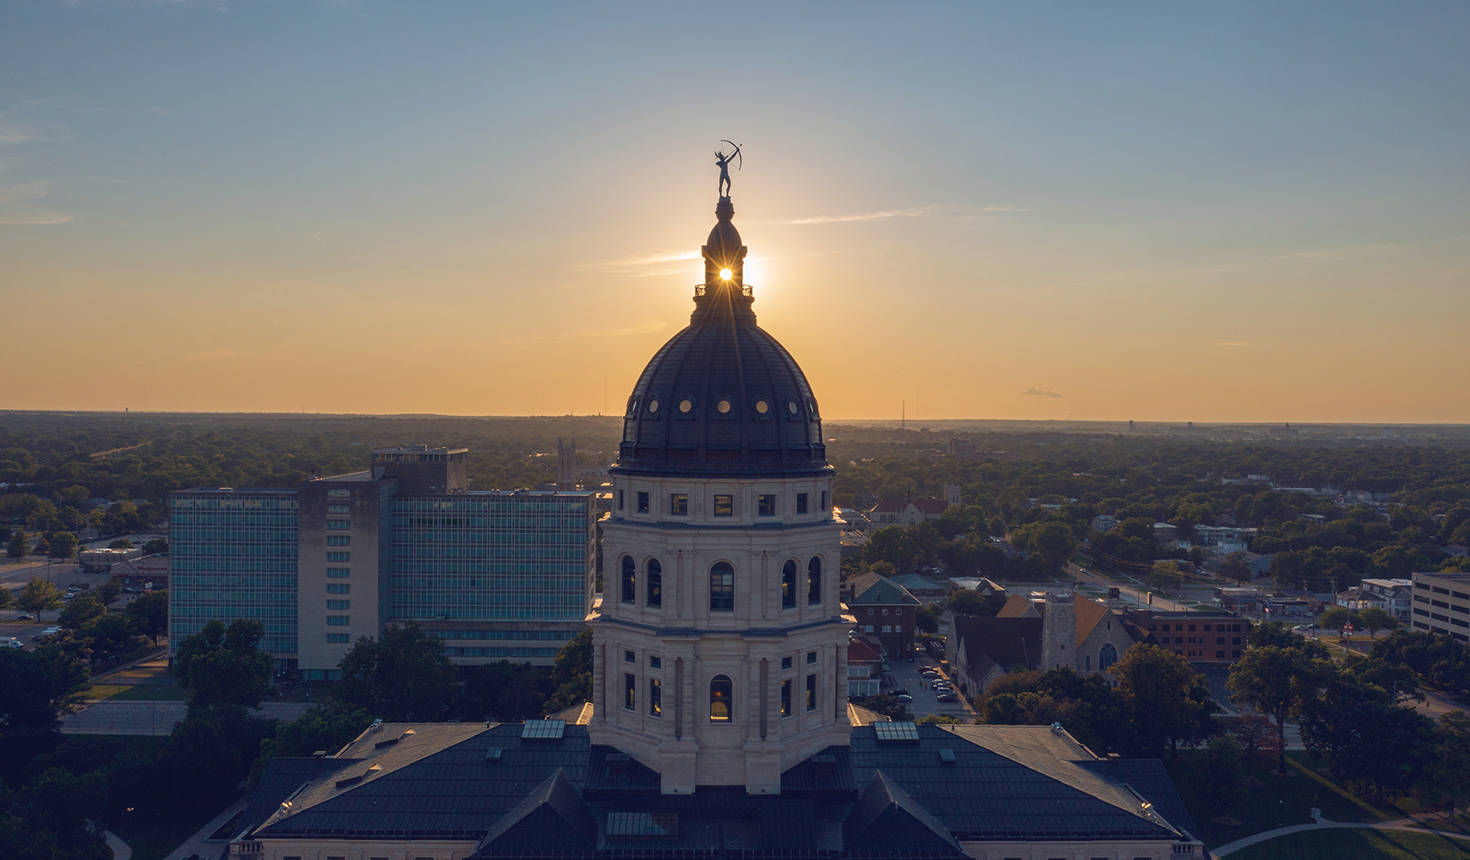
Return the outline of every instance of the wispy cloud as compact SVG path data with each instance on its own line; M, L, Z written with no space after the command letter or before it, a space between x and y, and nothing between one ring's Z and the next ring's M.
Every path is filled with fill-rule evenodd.
M75 216L61 213L36 213L32 214L0 214L0 225L53 225L66 223L75 220Z
M580 264L575 268L626 277L646 277L676 274L687 269L686 263L700 258L699 251L690 250L675 252L663 252L617 261Z
M1421 247L1423 243L1380 244L1367 243L1363 244L1308 250L1284 255L1288 259L1306 260L1319 259L1327 260L1338 259L1347 259L1366 256L1401 252Z
M1255 345L1255 342L1216 342L1211 345L1222 347L1236 347L1251 346Z
M1062 394L1051 390L1039 389L1033 387L1016 392L1023 395L1047 397L1049 398L1060 399L1064 396Z
M923 207L921 208L895 209L848 215L830 216L824 215L774 222L789 225L799 225L860 222L898 218L908 218L919 217L934 207Z

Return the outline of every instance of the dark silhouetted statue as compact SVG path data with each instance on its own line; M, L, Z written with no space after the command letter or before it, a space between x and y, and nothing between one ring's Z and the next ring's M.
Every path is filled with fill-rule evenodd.
M728 165L731 160L737 160L737 169L744 163L740 145L727 140L722 140L722 143L729 143L734 149L728 156L718 149L715 154L715 160L720 170L719 183L720 197L729 197L731 180L728 170Z

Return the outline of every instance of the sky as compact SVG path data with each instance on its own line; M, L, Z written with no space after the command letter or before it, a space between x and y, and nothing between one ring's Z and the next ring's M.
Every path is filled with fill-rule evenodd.
M802 363L827 419L956 418L1251 422L1470 423L1470 3L1237 2L999 3L398 3L350 0L37 3L0 7L0 409L617 415L648 358L686 323L717 196L713 151L726 138L745 146L731 189L759 322Z

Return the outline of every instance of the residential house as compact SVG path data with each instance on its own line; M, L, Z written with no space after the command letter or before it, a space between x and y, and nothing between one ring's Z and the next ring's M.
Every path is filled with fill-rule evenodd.
M927 498L907 500L881 500L868 513L868 518L876 528L892 525L912 526L922 522L928 522L938 519L951 504L945 500Z
M892 580L870 572L849 580L853 594L847 601L849 612L857 620L858 632L877 638L889 655L907 655L913 651L915 630L915 611L921 602L903 587Z

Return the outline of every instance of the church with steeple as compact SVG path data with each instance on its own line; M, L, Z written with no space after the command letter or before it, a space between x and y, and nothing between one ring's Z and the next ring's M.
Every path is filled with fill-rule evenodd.
M230 838L229 856L241 860L304 858L772 858L1182 858L1203 856L1203 846L1161 763L1098 757L1059 726L932 725L890 721L848 705L846 653L855 622L839 601L839 534L818 398L794 357L757 323L731 197L721 195L703 252L704 279L693 289L691 322L654 353L627 398L618 456L611 465L612 509L602 522L604 571L601 603L588 619L593 635L593 701L574 712L515 724L375 724L339 752L272 760ZM563 476L575 468L575 448L559 450Z

